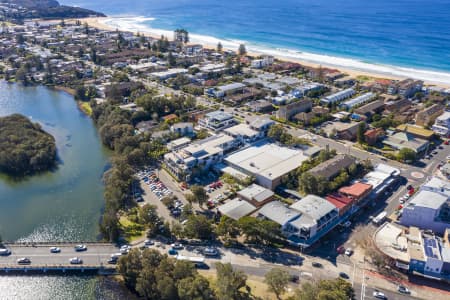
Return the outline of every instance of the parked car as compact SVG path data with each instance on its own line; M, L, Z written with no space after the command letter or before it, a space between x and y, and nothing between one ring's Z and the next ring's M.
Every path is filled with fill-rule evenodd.
M323 266L321 263L317 262L312 262L312 266L318 268L322 268Z
M399 293L406 294L410 294L410 290L406 287L402 285L399 285L397 290L398 290Z
M17 263L23 265L31 264L31 260L29 258L23 257L25 258L21 258L17 259Z
M345 251L345 255L350 256L353 254L353 250L351 248L347 248Z
M218 254L218 253L217 249L216 249L212 247L206 247L203 251L203 255L208 256L217 256Z
M74 257L69 259L70 264L82 264L83 262L81 258L77 257Z
M62 250L58 247L51 247L50 250L51 253L60 253L61 251Z
M168 254L174 256L178 254L178 251L172 248L168 250Z
M182 244L177 242L172 244L171 243L171 247L176 250L180 250L184 248Z
M75 251L79 252L83 251L87 251L87 246L83 244L78 244L80 245L76 245L74 248Z
M144 241L144 245L149 246L154 245L154 241L150 240L149 241L148 239Z
M338 247L337 248L336 250L338 254L343 254L345 251L344 245L343 247L342 245Z
M343 278L344 279L349 279L349 277L346 273L342 272L339 272L339 277Z

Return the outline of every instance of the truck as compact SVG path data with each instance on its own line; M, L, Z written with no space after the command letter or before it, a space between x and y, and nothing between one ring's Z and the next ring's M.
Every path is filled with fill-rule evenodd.
M382 212L372 219L372 223L376 225L379 225L384 222L385 218L386 220L387 213L388 212L384 211Z

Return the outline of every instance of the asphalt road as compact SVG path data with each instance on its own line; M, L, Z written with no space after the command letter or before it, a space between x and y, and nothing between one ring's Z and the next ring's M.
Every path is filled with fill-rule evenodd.
M75 251L73 245L64 245L62 246L54 244L61 249L61 253L50 253L50 245L32 247L34 246L22 246L6 245L13 252L8 256L0 256L0 267L18 266L17 259L26 257L31 260L30 266L44 266L46 265L51 266L70 265L69 258L78 257L83 260L83 265L90 266L98 266L101 264L107 264L107 260L110 258L111 254L119 252L117 247L112 245L102 244L95 245L93 244L87 244L87 251L79 252Z

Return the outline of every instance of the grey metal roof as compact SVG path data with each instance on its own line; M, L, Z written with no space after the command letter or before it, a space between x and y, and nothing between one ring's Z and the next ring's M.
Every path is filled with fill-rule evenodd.
M438 209L446 202L448 198L445 196L435 192L425 190L421 190L413 197L408 205L408 207L413 207L415 206L429 208L434 209Z
M239 220L240 218L245 216L251 213L256 210L256 207L244 200L243 200L236 198L218 207L219 210L222 214L227 216L235 220Z
M307 195L307 196L296 202L289 207L300 212L310 217L315 220L319 220L334 210L336 210L335 206L325 199L315 195Z
M287 207L282 203L278 201L273 201L268 203L261 208L258 213L271 220L281 225L285 225L288 222L300 216L300 213L294 210Z
M253 184L248 187L238 192L238 195L244 198L253 200L259 202L265 201L266 200L274 195L274 193L270 190L256 184Z
M215 119L219 121L223 121L227 120L231 118L233 118L234 117L230 114L219 110L220 111L214 111L209 113L205 115L207 118L211 118Z

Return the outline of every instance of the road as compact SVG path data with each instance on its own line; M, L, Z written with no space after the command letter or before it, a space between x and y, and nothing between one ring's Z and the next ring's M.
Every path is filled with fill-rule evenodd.
M17 259L26 257L31 260L30 266L70 266L69 259L75 257L80 257L83 261L83 265L90 266L100 266L101 264L106 265L109 258L110 258L111 254L119 252L117 247L113 245L103 244L86 244L88 251L78 252L74 251L74 245L70 244L58 245L56 242L55 245L61 249L61 253L50 253L49 249L52 245L21 246L14 245L5 245L11 250L12 254L8 256L0 256L0 267L18 266Z

